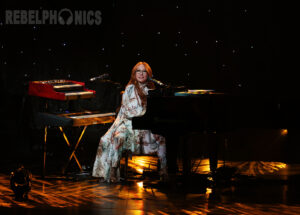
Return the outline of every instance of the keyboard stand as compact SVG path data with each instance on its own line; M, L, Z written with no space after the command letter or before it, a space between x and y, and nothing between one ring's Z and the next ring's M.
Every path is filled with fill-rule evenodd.
M83 129L72 152L71 153L67 162L62 170L62 174L64 174L66 169L68 166L73 157L74 157L75 160L80 170L80 172L82 172L82 168L79 161L78 160L75 154L75 150L76 151L81 140L84 134L87 127L87 124ZM71 144L69 142L65 133L66 132L64 132L62 127L59 127L60 131L61 131L66 142L69 147L71 148Z

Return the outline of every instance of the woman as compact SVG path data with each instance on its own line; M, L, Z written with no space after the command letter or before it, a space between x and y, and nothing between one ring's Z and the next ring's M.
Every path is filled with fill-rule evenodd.
M111 127L101 139L99 145L93 169L92 176L100 178L100 181L115 182L120 181L119 165L123 149L124 150L131 150L134 154L139 153L142 149L144 154L150 154L157 153L160 161L160 174L162 178L166 178L167 171L166 170L166 155L165 138L159 135L155 135L147 130L132 130L132 117L142 116L146 111L147 95L149 89L154 89L154 85L152 82L148 82L148 77L152 77L152 71L149 65L145 62L138 62L133 68L131 74L131 78L122 97L122 105L115 121Z

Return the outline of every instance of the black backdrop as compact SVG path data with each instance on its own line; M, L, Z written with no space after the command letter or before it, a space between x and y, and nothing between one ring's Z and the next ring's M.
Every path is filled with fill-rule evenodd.
M0 86L3 97L1 108L3 135L10 138L4 145L3 152L21 148L21 155L24 151L22 147L27 147L29 154L34 146L32 136L37 137L30 129L30 113L32 109L30 99L26 95L28 81L33 80L68 79L86 82L87 86L97 91L97 97L95 101L88 104L97 109L112 110L118 106L119 93L124 87L128 81L131 69L140 60L148 62L153 70L154 77L164 82L174 85L185 85L195 89L213 89L244 94L281 96L289 86L288 76L282 77L281 58L281 46L282 42L280 9L273 0L261 1L225 1L221 0L207 1L188 0L166 1L123 1L119 0L90 2L32 1L21 2L1 0L1 16L0 23L1 39L0 43L1 61L1 69ZM59 10L66 8L73 10L100 10L102 14L102 22L99 26L51 25L9 25L5 23L5 10L21 9L26 10ZM90 78L104 73L109 73L112 81L120 83L121 88L116 85L89 83ZM14 153L2 153L9 157ZM94 139L100 138L98 134Z

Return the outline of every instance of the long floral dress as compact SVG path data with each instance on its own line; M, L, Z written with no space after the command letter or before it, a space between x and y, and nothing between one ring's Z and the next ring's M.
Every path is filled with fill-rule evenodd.
M160 174L163 175L167 174L166 167L166 153L165 138L162 136L153 134L148 130L132 130L132 117L141 116L146 112L146 107L142 105L140 97L139 97L134 85L128 85L122 97L122 104L116 119L112 126L100 140L95 160L92 175L95 177L102 177L105 181L110 181L111 172L113 167L117 169L116 175L116 179L120 181L119 164L123 150L129 150L135 154L139 154L142 150L144 154L150 154L157 153L160 161ZM148 94L148 88L144 85L140 84L141 88L146 95Z

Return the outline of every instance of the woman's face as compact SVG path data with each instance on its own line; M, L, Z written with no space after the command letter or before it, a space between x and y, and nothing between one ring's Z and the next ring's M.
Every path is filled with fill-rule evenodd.
M141 65L137 66L136 73L136 80L141 83L145 83L147 81L148 77L148 75L144 65L143 64L139 64Z

